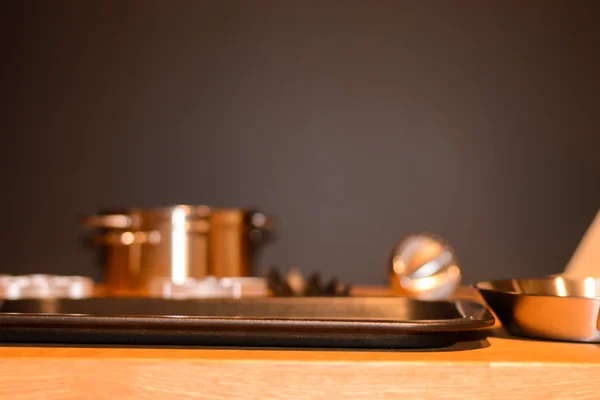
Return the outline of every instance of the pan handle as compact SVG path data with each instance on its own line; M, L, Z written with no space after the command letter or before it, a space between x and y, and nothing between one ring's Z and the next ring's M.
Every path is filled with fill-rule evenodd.
M88 227L93 228L109 228L107 229L116 228L121 228L123 229L131 227L132 223L132 217L124 214L107 214L103 215L95 215L87 217L81 219L81 224Z

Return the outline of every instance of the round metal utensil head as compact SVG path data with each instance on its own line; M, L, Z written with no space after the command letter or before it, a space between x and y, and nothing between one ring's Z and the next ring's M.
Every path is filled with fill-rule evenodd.
M448 298L461 281L461 273L456 261L453 249L442 239L430 234L414 234L408 236L395 246L390 257L389 270L392 288L397 294L425 300L435 300Z

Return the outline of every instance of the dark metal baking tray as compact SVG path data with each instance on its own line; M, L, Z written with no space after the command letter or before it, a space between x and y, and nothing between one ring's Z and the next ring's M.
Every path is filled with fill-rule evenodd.
M396 297L300 298L218 299L177 300L152 298L106 298L80 299L36 299L4 301L0 309L0 341L9 342L85 343L94 344L149 344L170 345L302 347L420 348L446 347L455 343L458 332L483 328L494 324L494 319L484 306L475 302L460 300L452 302L429 302Z

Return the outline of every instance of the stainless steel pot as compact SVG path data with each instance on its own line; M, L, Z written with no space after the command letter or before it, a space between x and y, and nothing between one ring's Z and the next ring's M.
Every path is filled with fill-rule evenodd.
M83 220L83 225L98 230L92 238L94 243L100 246L106 268L106 287L109 292L116 293L135 291L148 291L154 280L168 278L175 283L183 283L188 278L202 278L209 275L220 277L251 276L254 258L259 247L271 231L274 219L254 210L234 209L215 209L205 206L178 205L170 207L147 209L133 209L122 212L108 212L88 217Z

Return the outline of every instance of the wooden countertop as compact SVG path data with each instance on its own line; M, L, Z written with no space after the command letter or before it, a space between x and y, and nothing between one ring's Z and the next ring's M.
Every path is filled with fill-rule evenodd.
M281 398L308 399L394 399L401 398L454 399L520 399L543 398L600 399L600 345L536 341L506 337L500 329L489 331L494 336L473 338L459 342L453 347L435 351L376 351L269 349L180 348L102 347L0 346L0 399L155 399L159 398L248 399Z

